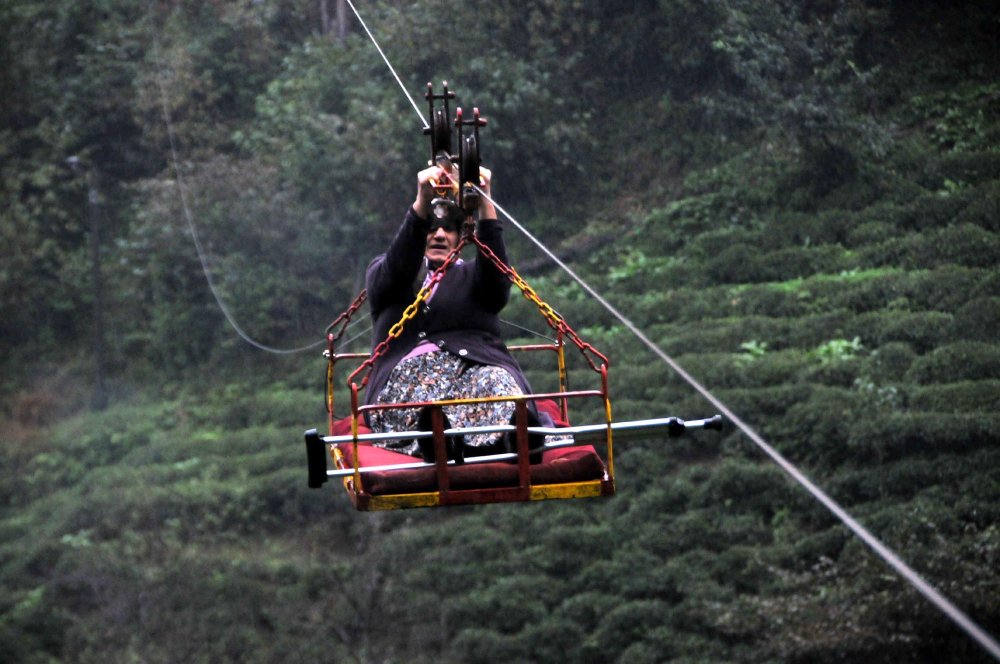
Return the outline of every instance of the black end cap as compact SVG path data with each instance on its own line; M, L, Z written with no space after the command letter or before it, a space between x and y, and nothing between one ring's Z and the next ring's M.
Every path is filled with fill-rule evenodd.
M316 429L310 429L304 433L305 439L307 456L308 472L308 488L320 488L328 479L326 472L327 470L326 454L327 452L325 444Z

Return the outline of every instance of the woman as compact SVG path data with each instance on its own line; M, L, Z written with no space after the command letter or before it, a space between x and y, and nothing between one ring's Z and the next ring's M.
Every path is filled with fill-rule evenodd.
M475 260L453 262L413 319L406 322L401 335L391 341L373 366L366 393L366 404L397 403L491 396L513 396L531 392L525 376L500 338L499 313L508 302L511 283L478 249ZM434 269L440 266L459 243L462 219L435 201L434 183L455 174L435 165L418 173L417 194L388 250L370 263L366 276L368 299L374 324L373 338L375 345L388 337L389 329L398 322ZM491 171L481 167L481 196L476 225L476 236L506 265L507 257L500 224L491 200ZM515 410L511 401L452 406L443 409L450 427L467 427L509 423ZM385 409L367 414L372 431L428 430L429 424L417 409ZM464 455L489 454L504 449L502 437L495 434L474 434L464 438ZM382 442L384 448L420 456L420 444L412 440ZM426 444L424 458L431 456Z

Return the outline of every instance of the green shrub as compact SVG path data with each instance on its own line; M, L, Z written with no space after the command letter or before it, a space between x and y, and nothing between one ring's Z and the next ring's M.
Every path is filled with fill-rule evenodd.
M764 253L757 247L741 243L728 246L705 263L706 274L716 283L756 283L776 281L780 282L805 277L819 273L837 272L850 267L843 251L838 245L804 246L785 247Z
M794 347L806 349L815 347L834 336L842 337L847 336L854 322L854 316L847 310L838 308L812 315L800 317L789 322L788 338L787 344Z
M605 256L605 264L609 267L607 277L610 284L619 289L634 292L643 292L664 283L675 285L687 283L686 273L691 271L690 257L683 254L672 254L650 257L640 249L632 249L616 260L610 261Z
M721 288L694 288L686 287L673 289L659 294L656 305L661 309L664 321L668 322L683 321L695 321L727 316L731 311L731 305L727 299L725 290Z
M717 390L715 394L735 412L758 419L762 417L781 417L790 407L806 398L808 393L801 385L787 382L760 387Z
M846 504L875 503L885 505L897 501L908 500L921 493L933 492L939 495L941 491L958 491L965 495L974 494L963 486L969 483L979 487L982 483L974 480L983 468L1000 467L1000 449L985 447L967 453L964 449L952 454L945 453L932 456L912 456L881 464L862 464L852 469L845 469L830 481L829 490ZM975 496L976 501L990 502L995 487Z
M936 194L928 194L914 200L906 208L906 212L903 217L898 219L900 226L910 230L924 231L943 228L954 222L956 218L966 206L970 197L968 191L963 193L944 196Z
M0 622L0 661L13 662L38 663L59 661L65 650L70 617L59 597L59 591L52 587L39 586L26 592L8 593L6 588L0 588L0 609L3 613Z
M1000 180L1000 153L993 151L959 151L944 154L935 162L930 163L938 178L972 185L995 180Z
M715 283L723 284L736 283L757 283L772 280L772 271L757 247L743 243L736 243L723 247L705 260L705 270L708 277Z
M799 290L783 288L768 284L758 284L732 289L727 300L728 308L736 315L752 315L777 318L797 318L811 313L813 305Z
M143 409L127 406L117 406L100 413L93 413L56 427L52 439L53 444L59 452L73 458L75 462L87 467L94 467L113 464L132 452L148 445L160 426L165 413L157 409Z
M892 240L898 236L899 230L895 224L888 221L872 220L859 225L852 229L845 241L846 247L864 247L869 245L878 244Z
M974 225L966 223L949 225L943 228L931 229L896 240L890 240L861 250L862 265L884 265L902 267L909 269L924 269L950 264L972 267L990 268L1000 262L1000 238L994 233Z
M761 258L761 262L766 266L765 273L770 281L782 281L790 279L807 277L819 273L835 273L849 268L842 248L837 245L810 246L790 247L767 253Z
M840 285L829 296L830 308L843 308L849 311L859 313L884 309L908 295L909 283L912 279L906 272L880 270L876 272L869 278Z
M951 413L995 413L1000 412L1000 380L992 379L991 380L967 381L945 384L938 384L915 387L909 394L909 407L916 411Z
M671 612L669 605L662 601L654 599L620 603L605 616L598 627L587 640L592 641L601 655L596 659L589 659L585 661L619 661L606 655L625 651L630 645L641 642L656 628L669 623Z
M850 223L851 215L838 208L811 213L783 212L767 222L761 234L762 246L774 248L801 246L817 246L840 242L846 233L846 228Z
M1000 181L994 181L977 188L974 196L969 203L955 218L955 223L969 223L994 232L1000 231Z
M779 507L787 503L792 488L785 482L780 469L774 464L758 463L728 459L717 467L707 481L699 485L691 501L691 507L696 508L725 507L727 512L735 514L750 514L759 516L764 524L768 522Z
M917 355L909 344L902 342L889 342L874 350L867 359L868 367L865 373L870 377L881 383L902 380L911 366Z
M809 383L834 387L849 388L854 385L863 370L863 361L858 358L850 357L835 361L821 362L820 364L808 366L798 377L800 381Z
M793 530L787 545L771 548L768 556L783 568L804 572L814 567L819 560L837 560L849 537L845 529L829 528L813 533L812 528L800 527ZM803 521L806 526L810 525L808 519L803 519L800 512L811 508L816 519L825 522L827 516L814 508L814 504L806 506L800 506L795 521Z
M655 482L651 482L642 492L637 494L628 514L624 518L626 522L638 527L652 519L659 519L668 514L676 515L684 512L688 507L694 487L672 475ZM640 480L648 473L643 473L637 469L635 473L635 480ZM622 478L630 485L637 483L632 479L626 479L627 476ZM622 469L623 475L629 471Z
M579 625L568 620L548 617L538 624L528 625L518 636L518 641L522 644L525 660L554 662L561 661L583 661L580 655L581 646L586 640L588 636ZM491 653L485 661L497 661Z
M979 414L973 417L965 414L906 412L877 417L855 418L849 422L847 444L855 461L870 459L881 461L914 455L947 451L960 453L1000 444L1000 414Z
M672 354L703 352L715 352L738 351L743 343L753 340L758 340L771 346L784 346L791 323L787 320L758 316L723 318L651 327L648 333L653 339L661 339L661 348Z
M954 331L953 318L951 314L938 311L920 311L916 312L887 310L864 315L859 322L867 331L866 337L873 339L879 345L895 342L907 343L919 353L925 353L950 340Z
M724 387L741 385L743 378L742 368L738 365L731 353L702 353L700 354L688 354L676 357L675 360L690 374L698 381L714 387Z
M642 226L655 240L666 239L664 235L675 239L678 235L690 237L701 238L710 234L719 234L725 238L749 232L736 226L719 230L721 211L733 207L733 202L716 192L705 193L672 201L665 207L652 210L642 222Z
M939 264L950 263L993 270L1000 262L1000 235L978 226L966 223L955 223L932 235L929 245L924 247L922 252L915 256L917 266L935 261Z
M860 337L856 336L851 339L839 338L831 339L819 345L812 351L812 355L819 360L822 365L831 364L848 361L854 359L865 349Z
M755 251L759 254L760 238L759 233L750 229L731 225L721 227L716 226L695 236L688 244L688 251L702 260L708 260L726 250L735 247L743 247L750 251Z
M456 598L447 609L448 615L454 620L460 620L458 624L487 625L501 633L512 634L519 631L529 624L540 624L548 612L544 598L553 586L543 577L522 573L516 575L495 577L474 592L463 594Z
M865 409L864 397L853 390L840 387L821 385L811 385L808 398L790 407L785 416L772 424L774 444L794 462L824 462L837 465L850 458L850 451L847 446L847 424Z
M788 349L783 351L769 352L751 363L742 366L742 373L743 377L742 386L746 387L753 386L757 387L774 386L790 383L797 383L797 377L811 364L808 354L796 349Z
M1000 339L1000 297L989 296L976 298L967 302L956 312L954 329L956 338L986 342L994 342Z
M913 382L925 384L932 383L949 383L964 380L984 380L1000 378L1000 347L988 343L964 341L946 345L916 360L906 377Z
M951 312L956 312L969 300L977 297L1000 296L1000 272L991 267L973 268L951 265L947 265L931 270L914 273L908 281L906 296L911 303L913 309L924 309Z
M581 627L586 632L590 632L597 627L603 618L618 602L617 598L607 593L595 591L582 586L577 593L567 596L553 609L553 617L558 620L566 620Z

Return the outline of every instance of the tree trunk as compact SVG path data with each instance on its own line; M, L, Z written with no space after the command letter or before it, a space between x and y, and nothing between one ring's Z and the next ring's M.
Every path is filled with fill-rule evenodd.
M335 19L336 27L336 31L334 34L334 19L330 13L329 0L320 0L320 10L321 34L328 39L335 40L339 42L344 40L349 32L350 24L350 14L349 7L346 0L336 0L336 15Z
M338 41L343 41L347 36L350 26L350 15L346 0L337 0L337 27L338 25L337 37Z
M331 33L331 20L329 10L329 4L328 0L320 0L320 10L321 34L325 37L329 37Z
M97 410L103 410L107 404L107 396L105 385L106 347L104 329L104 295L101 260L100 237L100 220L99 197L95 181L96 175L91 171L88 175L88 206L90 233L91 276L93 303L93 348L95 367L95 383L91 406Z

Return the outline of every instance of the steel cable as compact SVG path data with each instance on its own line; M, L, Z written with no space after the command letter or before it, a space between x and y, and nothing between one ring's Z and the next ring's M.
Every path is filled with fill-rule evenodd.
M760 449L823 505L887 564L996 659L1000 662L1000 643L967 616L963 611L926 581L894 552L857 521L795 466L770 445L755 431L649 338L633 323L580 277L493 199L477 187L477 191L493 204L499 212L640 340L649 349L668 365L686 382L722 413ZM419 115L424 127L428 125L372 33L368 28L351 0L346 0L390 69L400 87Z

